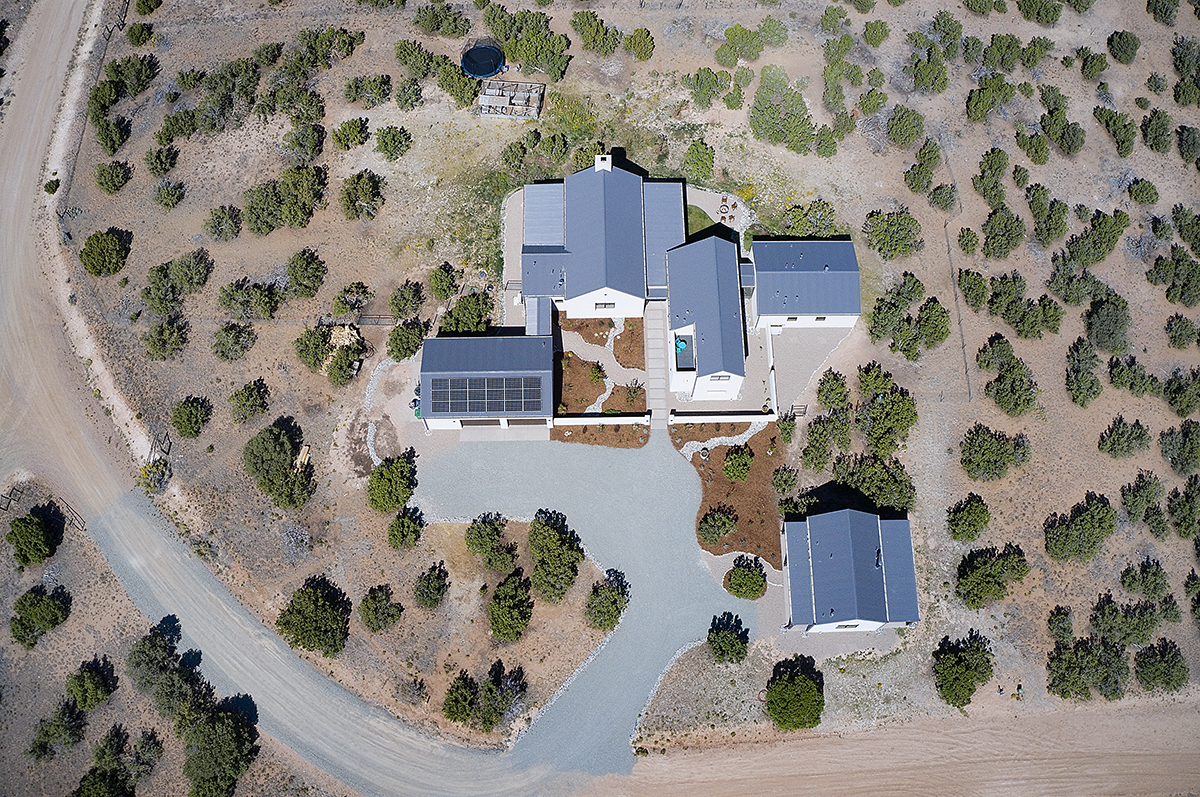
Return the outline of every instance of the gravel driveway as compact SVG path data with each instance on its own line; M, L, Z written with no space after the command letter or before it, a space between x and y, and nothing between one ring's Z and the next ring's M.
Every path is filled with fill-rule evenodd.
M601 567L622 570L631 586L631 602L621 624L600 653L514 747L510 757L519 765L548 764L559 770L600 774L630 771L634 760L629 739L661 672L679 648L706 634L712 616L728 609L753 622L753 603L731 597L711 575L695 542L694 520L702 493L696 472L672 447L666 435L656 432L642 449L616 449L557 442L463 444L418 457L419 485L413 499L431 519L468 519L489 510L515 518L530 518L542 506L562 511L588 551Z

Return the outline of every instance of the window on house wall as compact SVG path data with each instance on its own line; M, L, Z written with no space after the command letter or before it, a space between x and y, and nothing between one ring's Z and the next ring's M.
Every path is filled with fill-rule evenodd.
M788 317L787 320L789 322L796 322L798 321L798 317Z
M817 317L816 316L815 321L820 322L826 321L826 317Z
M730 375L716 375L711 377L711 381L716 382L724 382L730 380Z
M594 304L596 310L608 310L615 309L616 306L615 303L603 302L598 302Z
M840 624L836 626L836 629L853 629L858 627L858 624Z

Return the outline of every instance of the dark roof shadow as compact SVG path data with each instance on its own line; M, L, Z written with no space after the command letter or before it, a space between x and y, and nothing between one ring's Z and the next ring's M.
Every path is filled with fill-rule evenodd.
M789 521L800 520L810 516L851 509L875 515L885 520L907 520L907 512L890 507L879 507L859 490L837 482L831 481L808 490L805 495L814 499L816 503L804 515L786 515L785 520Z

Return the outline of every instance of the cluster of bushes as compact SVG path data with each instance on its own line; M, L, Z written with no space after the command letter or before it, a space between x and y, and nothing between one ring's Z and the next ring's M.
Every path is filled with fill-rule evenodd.
M389 300L389 306L393 316L399 322L389 334L387 345L388 356L396 360L410 359L417 352L429 330L429 325L419 317L425 299L422 284L408 280L396 288Z
M282 303L284 297L282 292L272 284L260 283L251 283L248 278L242 278L221 287L218 293L219 304L231 315L240 319L270 319Z
M1128 157L1132 153L1137 134L1137 127L1128 114L1120 113L1102 106L1096 106L1093 110L1093 115L1098 122L1114 140L1117 153L1122 158Z
M1046 108L1039 121L1042 131L1049 140L1053 142L1068 156L1072 156L1082 150L1085 142L1085 133L1079 123L1069 121L1066 116L1066 110L1069 102L1067 97L1055 87L1050 85L1044 85L1039 88L1041 104Z
M750 128L755 137L773 144L782 144L792 151L807 155L817 134L801 91L791 84L785 69L775 65L766 65L761 70L759 83L749 114Z
M1098 443L1098 449L1114 458L1128 457L1138 452L1150 448L1151 436L1147 427L1138 420L1131 424L1124 419L1123 415L1118 415L1100 437Z
M955 593L969 609L979 609L994 601L1004 599L1008 594L1009 581L1021 582L1030 572L1030 567L1021 547L1009 542L1002 551L993 547L976 549L965 555L958 566Z
M1185 420L1178 429L1172 427L1160 434L1160 449L1163 456L1177 474L1186 476L1200 468L1200 423L1190 420Z
M491 295L483 292L473 292L463 296L442 315L440 328L442 332L482 332L488 329L493 308L493 301Z
M1170 517L1171 525L1179 536L1185 539L1195 539L1200 532L1200 476L1193 474L1188 479L1182 491L1178 488L1173 488L1171 492L1167 497L1167 510Z
M933 653L933 667L936 688L940 697L949 704L960 709L969 704L979 685L987 683L993 675L993 656L990 640L972 628L966 637L954 640L945 635Z
M1055 198L1051 198L1049 189L1040 184L1036 183L1026 187L1026 200L1034 219L1033 237L1042 247L1047 247L1055 241L1065 236L1068 230L1067 219L1069 208L1065 202Z
M176 316L181 312L183 297L197 292L203 288L214 266L212 259L204 249L198 249L178 257L171 261L149 268L146 286L141 293L142 299L153 312L165 318Z
M901 207L898 210L886 213L878 209L870 212L864 221L863 232L868 247L877 252L882 259L887 260L910 256L923 247L924 241L920 238L921 230L919 221L905 208Z
M316 209L321 205L326 185L326 175L323 169L310 166L295 166L284 170L276 180L269 180L246 190L243 194L245 205L242 215L247 228L256 235L266 235L282 227L302 228L307 227Z
M1070 609L1060 606L1051 611L1049 622L1050 630L1056 645L1049 655L1047 688L1050 693L1066 699L1088 700L1093 688L1108 700L1118 700L1123 694L1129 673L1128 660L1123 648L1110 640L1095 636L1075 639Z
M1074 403L1083 409L1102 392L1102 384L1094 372L1101 362L1093 344L1086 338L1081 336L1068 348L1065 386Z
M16 517L10 522L10 529L5 536L6 542L13 546L13 555L19 571L33 564L41 564L54 554L61 540L61 535L55 532L45 518L45 513L39 511ZM51 503L47 508L53 510L57 508Z
M1019 337L1029 339L1041 339L1044 330L1057 334L1063 315L1062 307L1047 294L1043 294L1036 302L1025 297L1027 282L1015 269L1010 273L991 277L989 281L990 292L987 299L988 315L1002 317L1016 332ZM973 287L971 299L976 299L978 291Z
M1131 319L1128 302L1118 294L1111 291L1099 297L1093 297L1088 309L1082 314L1088 339L1099 349L1116 354L1124 353L1128 348L1127 332Z
M161 623L134 643L126 660L126 672L138 693L152 695L159 714L174 725L176 733L182 738L185 755L183 774L192 782L191 794L230 794L257 754L257 732L252 723L225 702L216 702L213 688L195 669L182 659L176 648L179 637L178 629L166 631ZM135 750L134 758L156 758L161 746L143 741L141 755Z
M862 403L855 409L851 404L845 378L839 373L827 369L818 383L818 400L828 411L810 422L802 460L806 469L820 472L828 465L831 454L831 444L835 444L844 451L849 451L851 430L855 425L863 433L868 450L877 458L888 458L907 438L907 434L918 418L915 402L908 391L896 384L890 373L883 371L876 361L858 368L859 386ZM785 490L779 490L780 494L794 490L794 482Z
M294 509L303 506L316 490L311 463L298 466L297 459L302 441L300 428L288 419L282 419L275 424L264 428L247 442L243 450L243 464L248 475L255 480L260 491L272 499L275 506L285 509Z
M785 26L775 18L767 16L757 29L748 29L739 24L735 24L724 31L725 42L717 48L714 57L719 64L728 68L734 68L739 61L753 62L761 55L764 45L775 47L782 46L787 40L788 36Z
M387 182L384 178L367 169L363 169L343 181L339 194L339 203L347 220L364 219L370 220L375 218L386 201L382 191Z
M978 88L971 89L968 93L966 103L966 116L973 121L983 121L995 109L1011 100L1015 94L1017 88L1008 82L1003 75L998 73L981 77Z
M714 615L706 639L706 643L715 660L721 663L740 663L745 659L748 652L749 633L738 616L730 612L724 612L721 616Z
M615 26L611 27L605 25L604 21L593 11L576 11L572 16L570 22L571 27L581 36L581 42L583 49L593 52L605 57L612 55L620 47L622 40L622 34Z
M555 34L550 30L549 18L546 14L522 9L511 14L500 4L490 3L484 10L484 22L495 37L502 43L506 58L512 62L521 64L523 73L528 74L535 71L544 71L553 82L562 80L571 58L566 52L570 42L565 35Z
M470 31L470 21L457 7L453 7L443 2L435 2L419 7L413 18L413 24L430 34L436 34L452 38L462 38Z
M462 670L448 688L443 705L443 715L453 722L469 725L484 732L490 732L498 726L506 724L523 710L522 702L527 689L527 685L523 668L519 666L512 670L506 670L502 660L497 659L482 682L477 681L466 670Z
M903 465L896 457L885 458L872 453L862 455L842 454L835 459L832 470L833 481L858 490L878 507L889 507L907 511L913 507L915 500L915 486Z
M985 393L996 402L997 406L1011 416L1019 416L1033 408L1040 391L1029 367L1017 357L1010 342L1001 333L995 333L977 353L975 362L982 371L997 371L997 376L985 385Z
M1003 149L993 148L984 154L979 163L979 173L972 177L972 184L974 188L985 200L991 208L995 209L1003 206L1005 198L1005 191L1003 181L1008 171L1009 163L1008 155Z
M1164 539L1169 531L1166 516L1160 504L1165 492L1162 482L1154 473L1140 470L1135 480L1122 486L1121 491L1121 499L1124 510L1132 523L1145 523L1156 538Z
M1156 258L1152 267L1145 272L1147 280L1153 285L1166 287L1166 297L1169 302L1182 304L1187 307L1193 307L1200 302L1200 263L1192 258L1185 247L1173 244L1168 255L1161 255Z
M1176 312L1169 318L1164 327L1170 347L1178 349L1187 349L1198 340L1197 336L1198 330L1196 324L1188 318Z
M1154 109L1148 115L1143 117L1140 127L1144 144L1153 151L1164 154L1170 152L1174 139L1174 125L1171 116L1161 109Z
M941 153L937 143L927 137L925 142L918 153L917 162L904 172L904 180L909 189L918 194L926 194L930 189L934 170L941 161Z
M924 297L924 286L912 273L904 272L900 282L877 300L870 317L869 332L873 343L892 336L890 347L893 352L900 352L911 362L919 359L923 349L932 349L939 345L948 337L950 329L950 319L948 311L932 296L922 304L915 317L906 313L909 307Z
M403 110L410 110L420 102L421 95L420 82L431 75L435 77L437 86L445 91L462 108L473 103L480 90L480 82L466 75L457 63L442 55L435 56L415 41L403 40L396 44L395 54L398 61L408 70L411 78L396 91L397 105ZM501 7L492 5L488 9Z
M1083 501L1075 505L1069 514L1052 514L1045 520L1044 529L1046 549L1049 555L1057 561L1076 559L1083 562L1091 560L1099 551L1105 540L1116 530L1116 513L1105 496L1089 492Z
M1024 434L1012 436L991 429L977 422L964 436L960 444L960 463L968 476L973 479L985 481L997 480L1007 475L1010 467L1020 467L1026 464L1031 456L1031 448L1027 438Z
M833 129L823 125L824 136L840 142L853 128L853 122L847 114L845 92L841 84L843 80L848 80L852 87L861 87L863 80L863 68L858 64L847 61L846 57L854 46L854 38L848 33L827 41L823 44L823 56L826 63L823 72L824 88L822 98L824 104L834 116Z

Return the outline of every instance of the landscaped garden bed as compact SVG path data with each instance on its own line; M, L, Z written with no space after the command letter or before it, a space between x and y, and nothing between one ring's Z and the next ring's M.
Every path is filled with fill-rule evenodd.
M645 356L644 327L642 319L632 318L624 320L624 330L614 338L613 351L617 362L624 367L639 370L645 370Z
M582 414L605 392L603 368L597 363L584 360L567 351L557 363L556 374L559 383L557 413L562 414Z
M772 425L750 438L746 446L753 455L745 480L732 480L725 475L724 464L731 446L718 446L710 450L707 462L698 455L691 460L701 478L703 492L697 523L712 509L731 509L736 519L736 529L711 543L698 540L702 548L717 556L739 550L757 556L776 569L781 569L778 499L772 486L772 473L785 462L782 451L774 448L778 430Z

